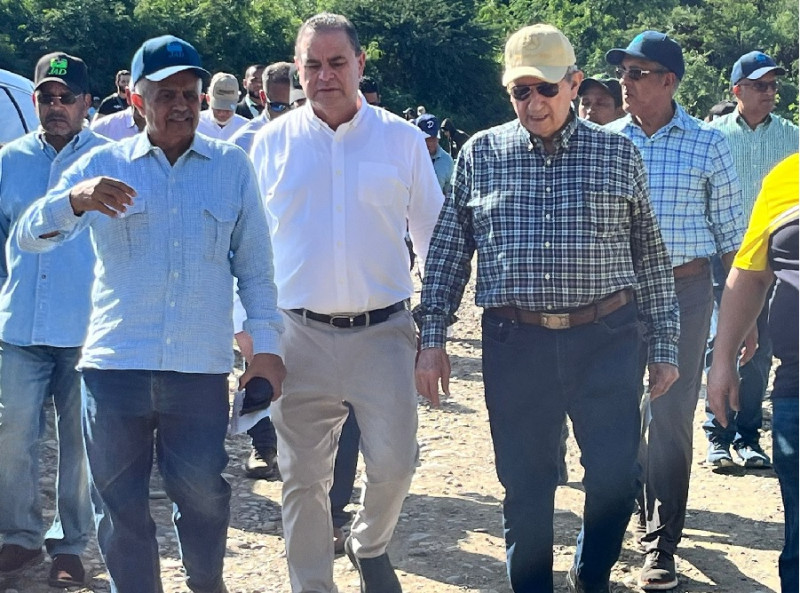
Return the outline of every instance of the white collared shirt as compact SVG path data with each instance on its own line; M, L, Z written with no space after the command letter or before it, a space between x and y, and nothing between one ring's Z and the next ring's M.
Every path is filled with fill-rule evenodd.
M93 120L90 127L94 132L112 140L117 141L133 136L140 132L133 119L133 106L122 111L97 118Z
M424 140L424 133L386 110L369 106L361 96L361 106L354 118L334 131L315 115L310 103L279 118L258 132L251 152L267 214L273 245L278 304L283 309L304 308L323 314L367 311L385 307L412 296L413 288L405 242L406 223L422 266L444 200Z
M247 119L235 113L225 126L221 126L214 121L211 108L200 112L197 130L197 132L209 137L225 141L229 141L236 132L250 121Z

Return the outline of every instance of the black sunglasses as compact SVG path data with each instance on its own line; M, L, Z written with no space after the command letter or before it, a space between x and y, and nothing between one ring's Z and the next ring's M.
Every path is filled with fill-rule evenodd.
M737 83L736 87L737 86L751 87L760 93L764 93L768 91L768 90L772 91L777 92L780 86L780 82L776 80L767 82L763 81L755 81L751 83Z
M525 85L515 85L510 88L510 93L517 101L525 101L532 95L533 89L536 89L537 93L542 96L548 98L554 97L559 93L560 89L559 83L537 83L539 84Z
M651 74L660 74L669 72L670 71L665 69L655 70L645 70L638 68L627 68L620 66L615 68L615 73L618 79L622 79L626 75L630 80L637 81L642 79L642 78Z
M269 109L275 112L280 113L290 108L290 104L281 102L272 102L268 101L267 104Z
M37 93L37 102L44 105L49 105L51 106L56 104L56 100L63 105L72 105L76 103L78 99L77 95L72 93L68 93L61 95L56 95L41 93Z

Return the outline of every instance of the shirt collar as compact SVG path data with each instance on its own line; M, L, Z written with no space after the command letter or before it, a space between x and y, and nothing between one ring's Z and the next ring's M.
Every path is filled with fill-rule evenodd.
M695 125L692 117L676 102L672 101L674 112L670 121L652 135L651 139L667 133L674 127L685 130ZM624 124L623 129L628 128L636 131L641 134L645 134L640 126L635 122L629 113L623 119Z
M88 127L84 126L79 133L74 136L64 147L62 151L68 149L77 151L82 149L86 143L96 136ZM45 140L44 131L40 124L36 134L36 138L42 151L48 149L54 150L52 146Z
M130 156L132 161L145 156L152 152L160 149L152 144L145 129L142 133L137 134L132 145ZM192 142L184 155L189 152L193 152L206 159L210 159L211 155L210 140L195 132Z
M751 129L749 125L746 121L741 114L737 108L731 115L734 119L734 121L740 128L749 130L750 131L755 131ZM756 126L756 130L760 128L767 128L776 116L775 117L774 113L769 113L767 117Z
M570 108L567 121L556 133L554 137L553 142L556 151L567 149L571 138L578 126L578 119L573 108ZM529 150L535 148L540 151L544 151L544 143L540 137L534 135L530 132L518 121L520 132L525 138L528 143Z
M332 133L343 133L355 128L365 120L369 111L370 107L360 90L358 94L360 103L359 108L352 119L343 123L334 131L322 120L314 113L310 100L300 108L305 110L304 114L308 119L313 127L317 129L326 130Z

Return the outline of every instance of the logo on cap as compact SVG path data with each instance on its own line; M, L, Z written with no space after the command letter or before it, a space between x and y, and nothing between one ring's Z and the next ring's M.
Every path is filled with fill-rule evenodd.
M175 42L170 42L166 48L170 58L180 58L184 57L184 53L182 44Z
M62 58L53 58L50 62L50 68L46 75L49 76L62 76L67 74L67 69L68 63L66 59Z

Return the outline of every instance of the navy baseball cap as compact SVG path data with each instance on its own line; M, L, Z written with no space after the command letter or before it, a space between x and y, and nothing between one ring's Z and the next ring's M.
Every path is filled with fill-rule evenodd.
M430 137L438 137L440 126L438 119L434 115L425 113L416 118L414 121L418 128L424 132Z
M578 95L581 96L592 86L597 86L601 88L613 98L616 107L622 106L622 95L621 86L618 80L604 75L599 76L585 78L581 83L578 90Z
M185 41L170 34L146 40L134 55L131 68L131 76L132 84L136 84L143 77L152 81L161 81L172 75L185 70L191 70L207 84L211 74L202 67L200 56L194 47Z
M759 51L752 51L740 57L735 63L732 69L731 78L731 85L734 86L743 79L756 80L770 72L774 72L778 75L783 75L787 72L775 63L773 59L764 53Z
M652 61L658 63L676 75L681 80L685 72L685 66L681 47L678 43L663 33L648 30L636 35L625 49L616 48L607 52L605 57L608 64L619 65L626 56Z
M39 89L42 85L48 82L58 82L65 85L76 95L89 93L89 80L87 66L83 60L62 52L54 52L42 56L37 63L34 77L35 89Z

